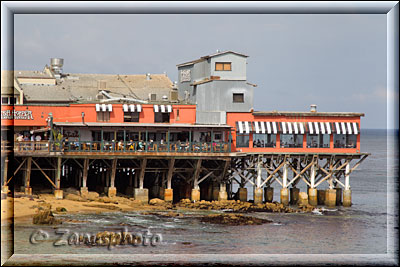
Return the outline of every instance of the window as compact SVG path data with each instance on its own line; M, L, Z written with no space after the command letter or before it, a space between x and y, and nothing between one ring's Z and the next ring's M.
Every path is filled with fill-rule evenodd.
M276 147L276 135L274 134L254 134L253 137L253 147Z
M139 122L139 112L124 112L124 122Z
M233 103L244 103L244 94L242 93L233 93Z
M231 62L216 62L215 65L215 70L218 71L231 71Z
M236 140L236 147L249 147L249 134L241 134L237 133Z
M155 123L169 123L170 121L170 113L155 112L154 115L155 113Z
M357 135L341 134L334 134L334 148L356 148L357 142Z
M280 147L283 148L302 148L303 146L303 135L299 134L281 134L280 137Z
M110 119L110 112L97 112L97 121L100 122L108 122Z
M2 97L1 100L1 104L9 104L8 101L8 97Z
M329 148L330 146L330 135L328 134L307 134L307 148Z

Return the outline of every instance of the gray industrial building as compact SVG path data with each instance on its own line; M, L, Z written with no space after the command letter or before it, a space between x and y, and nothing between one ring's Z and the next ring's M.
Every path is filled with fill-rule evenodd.
M201 57L201 58L177 65L179 74L178 92L180 97L196 104L196 122L202 124L226 124L226 112L250 112L253 108L253 92L255 85L247 82L246 71L248 56L231 51L225 51Z

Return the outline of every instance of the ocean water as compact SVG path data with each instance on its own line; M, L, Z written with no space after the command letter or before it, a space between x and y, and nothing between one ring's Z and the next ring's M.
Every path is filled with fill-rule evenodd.
M399 219L392 209L390 199L393 195L388 196L388 192L397 194L398 180L394 181L387 169L398 171L397 155L388 155L395 160L395 164L388 165L387 147L394 147L398 146L386 137L386 130L363 130L361 138L361 151L372 153L351 176L352 200L353 206L349 208L338 207L321 213L279 214L259 212L250 215L271 220L274 222L261 225L237 226L215 225L201 222L197 216L222 211L208 211L184 212L186 216L182 218L169 218L152 215L141 215L135 212L117 213L63 215L63 217L79 221L52 227L41 227L29 225L16 226L14 230L14 249L16 254L117 254L141 255L146 254L298 254L384 254L392 249L388 241L391 237L390 222ZM163 240L154 246L150 245L106 247L75 245L53 246L54 241L61 236L54 234L56 230L62 228L70 230L69 237L72 232L85 233L94 233L106 230L120 231L126 228L131 233L143 233L160 234ZM28 239L38 228L48 232L50 237L46 241L31 244ZM275 190L274 200L279 200L279 190Z

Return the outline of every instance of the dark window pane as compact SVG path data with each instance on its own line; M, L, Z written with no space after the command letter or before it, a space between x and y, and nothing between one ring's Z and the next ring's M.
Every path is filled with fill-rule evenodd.
M234 93L233 96L233 102L236 103L244 103L244 94L242 93Z

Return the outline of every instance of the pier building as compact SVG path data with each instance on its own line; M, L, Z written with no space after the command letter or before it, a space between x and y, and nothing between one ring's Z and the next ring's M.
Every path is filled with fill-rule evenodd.
M126 194L144 202L156 197L169 201L178 201L183 198L189 198L194 201L236 199L248 201L246 185L251 184L254 188L253 202L273 201L274 186L280 189L280 201L284 204L296 204L299 199L299 190L296 186L301 182L307 185L307 202L312 205L325 204L329 206L340 205L351 206L350 175L369 155L360 151L361 113L349 112L319 112L316 105L311 105L307 112L280 111L254 111L253 101L257 85L247 81L246 70L248 56L231 51L219 52L177 65L179 80L174 83L164 74L116 75L94 74L75 74L63 72L63 59L55 58L41 71L2 71L2 108L1 112L2 192L21 190L30 195L37 189L51 188L57 198L63 198L63 190L70 187L79 188L81 196L86 196L89 191L103 192L112 197L119 193ZM233 183L238 184L239 190L233 191ZM320 190L324 185L327 189Z

